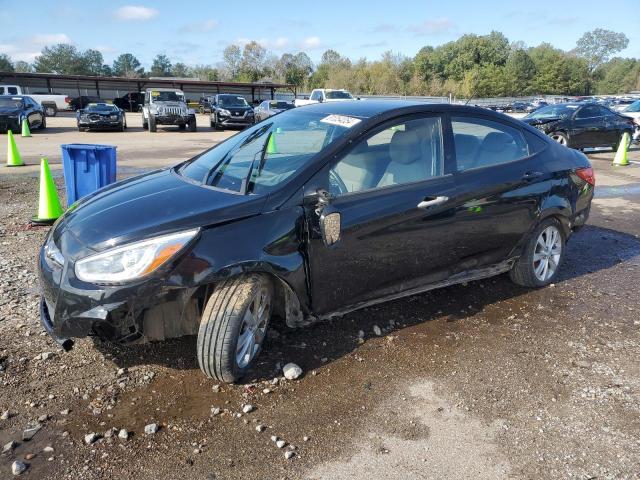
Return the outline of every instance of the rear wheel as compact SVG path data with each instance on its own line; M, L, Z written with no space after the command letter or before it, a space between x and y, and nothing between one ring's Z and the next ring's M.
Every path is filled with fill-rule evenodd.
M568 137L565 133L561 132L554 132L549 135L553 140L562 145L567 146L568 146Z
M46 129L46 116L43 115L42 118L41 123L39 129L42 130Z
M197 356L200 367L207 376L225 382L234 382L244 375L257 357L262 347L271 314L273 298L273 287L269 277L259 274L253 274L246 276L241 276L225 281L218 285L208 301L202 316L197 339Z
M57 107L56 105L48 104L44 104L43 107L45 116L54 117L57 115Z
M543 287L553 282L556 277L564 255L565 237L562 225L556 218L549 218L542 221L536 228L530 238L522 254L510 272L510 278L517 284L528 287Z

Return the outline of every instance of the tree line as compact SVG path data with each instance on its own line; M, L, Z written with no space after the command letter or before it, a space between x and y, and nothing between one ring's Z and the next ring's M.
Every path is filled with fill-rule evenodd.
M628 46L629 41L625 34L597 28L584 34L569 52L545 43L529 48L521 42L511 42L502 33L494 31L487 35L466 34L455 40L436 47L424 46L412 57L390 51L384 52L379 59L371 61L365 58L353 60L331 49L324 52L319 62L315 65L306 52L286 53L276 57L257 42L250 42L241 47L234 44L225 47L221 60L215 64L187 65L181 62L173 63L166 54L157 54L148 71L132 53L121 53L110 66L105 63L101 52L93 49L82 51L70 44L61 44L45 47L32 64L22 61L13 62L7 55L0 55L0 71L41 72L64 74L112 76L132 78L153 77L176 77L215 81L242 81L247 82L268 81L291 83L301 90L317 88L345 88L356 94L457 96L462 97L493 97L549 94L568 95L613 94L640 90L640 59L614 57Z

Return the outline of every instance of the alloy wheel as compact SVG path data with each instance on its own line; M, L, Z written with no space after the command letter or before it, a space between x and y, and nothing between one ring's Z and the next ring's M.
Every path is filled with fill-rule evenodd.
M562 249L562 240L560 232L555 226L549 226L541 232L536 242L533 257L533 265L534 273L537 279L544 282L551 278L557 270L561 255Z
M552 137L551 138L558 143L562 145L566 145L567 144L567 140L563 135L559 135L555 134L550 136Z
M237 343L236 352L236 360L238 367L243 368L250 364L260 350L265 337L271 308L271 297L268 288L261 288L255 295L244 314Z

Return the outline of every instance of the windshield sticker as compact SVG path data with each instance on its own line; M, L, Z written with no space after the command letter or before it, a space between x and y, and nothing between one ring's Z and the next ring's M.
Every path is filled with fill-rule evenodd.
M160 92L158 91L152 91L151 94L153 97L160 96Z
M348 116L332 114L321 119L320 122L350 128L362 121L360 119Z

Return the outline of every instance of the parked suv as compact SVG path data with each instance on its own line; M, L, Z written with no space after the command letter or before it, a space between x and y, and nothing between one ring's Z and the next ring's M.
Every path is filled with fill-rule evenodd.
M211 109L210 124L214 129L219 130L225 127L246 127L255 123L255 118L253 110L244 97L238 95L228 94L219 94L212 97Z
M139 112L144 102L144 94L139 92L130 92L121 97L115 98L112 103L121 109L132 112Z
M213 96L206 96L200 97L199 102L198 101L199 106L198 108L200 113L202 114L209 113L212 111L212 104L214 100L215 96L211 95Z
M120 343L156 340L197 334L194 352L205 375L230 383L248 373L261 350L274 315L293 328L401 297L509 272L514 283L528 287L542 287L563 279L559 274L570 234L587 222L596 179L585 154L561 146L531 126L507 116L479 108L412 101L371 101L325 102L282 112L171 168L160 169L107 187L79 201L54 226L40 251L39 266L43 297L40 314L44 327L62 346L71 347L71 338L92 335Z
M189 131L193 132L197 131L195 110L188 108L184 94L180 89L160 88L150 88L145 91L143 110L143 128L148 128L149 132L157 132L157 125L176 125L182 130L189 128Z

